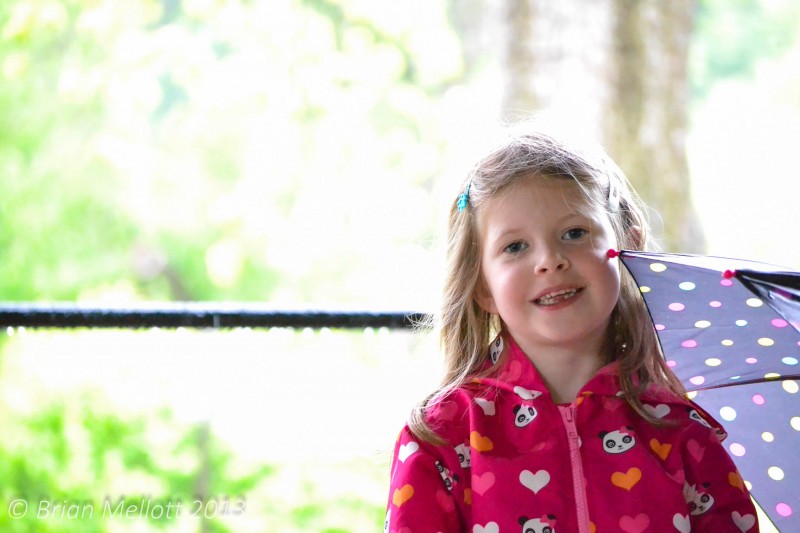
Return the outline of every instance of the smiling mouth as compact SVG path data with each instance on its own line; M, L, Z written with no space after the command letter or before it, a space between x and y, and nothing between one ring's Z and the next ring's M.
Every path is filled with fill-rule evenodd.
M584 289L567 289L555 292L546 295L533 301L535 304L545 306L551 306L571 299L578 295Z

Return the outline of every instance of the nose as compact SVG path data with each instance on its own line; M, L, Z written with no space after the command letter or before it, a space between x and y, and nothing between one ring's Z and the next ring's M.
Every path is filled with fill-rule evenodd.
M535 270L537 274L542 274L562 271L569 268L570 264L566 256L557 249L555 248L549 247L542 250L540 255L538 256Z

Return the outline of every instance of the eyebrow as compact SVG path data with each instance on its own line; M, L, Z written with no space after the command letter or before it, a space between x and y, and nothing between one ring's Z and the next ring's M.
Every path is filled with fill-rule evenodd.
M507 235L515 233L522 231L522 228L513 227L504 230L495 236L490 236L490 240L493 242L500 240ZM557 219L556 219L555 223L558 224L562 223L572 218L590 219L586 215L576 212L572 212L574 213L569 213Z

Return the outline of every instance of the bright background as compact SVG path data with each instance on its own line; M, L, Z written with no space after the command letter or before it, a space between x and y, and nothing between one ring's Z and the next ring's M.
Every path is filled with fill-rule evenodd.
M443 255L440 237L445 217L468 165L497 130L502 88L491 62L466 72L462 52L467 44L453 26L447 1L373 2L354 0L225 1L221 0L5 0L0 11L0 300L62 300L116 304L146 300L264 301L279 307L327 307L415 310L435 310ZM431 335L381 331L34 331L10 328L0 340L0 420L0 528L4 531L376 531L382 525L391 448L410 408L438 382L437 349ZM800 184L796 162L800 136L800 10L792 1L734 2L701 0L691 51L692 101L688 151L695 203L707 237L707 252L800 267L795 235ZM136 495L227 497L245 494L248 508L242 517L215 520L10 520L3 505L18 494L70 502Z

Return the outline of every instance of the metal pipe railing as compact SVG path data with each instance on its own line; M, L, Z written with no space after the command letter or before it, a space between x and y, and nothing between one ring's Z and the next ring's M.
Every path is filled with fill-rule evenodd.
M0 306L0 328L18 327L35 328L121 328L126 329L149 328L271 328L275 327L298 328L337 328L352 329L375 328L410 329L424 322L428 315L420 312L340 310L295 310L277 309L264 304L229 302L150 302L119 306L58 302L2 302Z

